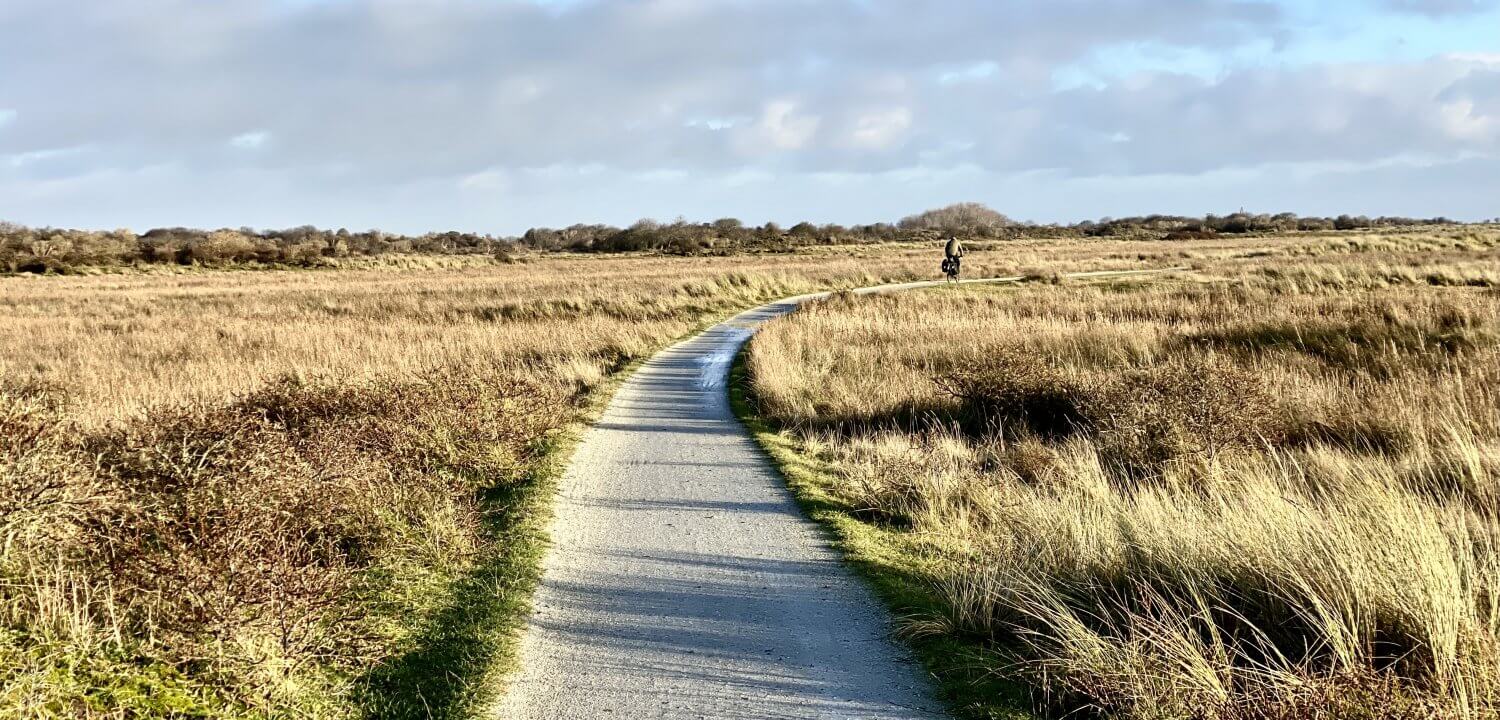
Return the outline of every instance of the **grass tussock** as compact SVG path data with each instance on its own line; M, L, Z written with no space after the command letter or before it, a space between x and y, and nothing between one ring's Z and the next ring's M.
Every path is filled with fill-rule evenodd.
M907 607L910 635L973 647L997 675L1025 678L1035 711L1149 718L1467 718L1500 716L1500 526L1496 490L1500 458L1500 361L1491 332L1500 316L1500 298L1487 291L1423 284L1346 287L1267 278L1265 267L1225 260L1200 272L1229 281L970 289L887 297L837 299L774 323L753 340L746 358L756 407L794 437L804 457L826 469L820 486L869 528L926 600ZM1386 259L1362 253L1326 255L1308 272L1349 278ZM1485 246L1464 251L1481 273L1491 252Z

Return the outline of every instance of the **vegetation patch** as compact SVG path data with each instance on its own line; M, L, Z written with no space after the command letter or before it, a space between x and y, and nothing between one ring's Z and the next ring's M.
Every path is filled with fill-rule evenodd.
M874 271L909 278L900 255L870 266L831 257L823 264L773 259L733 261L734 271L651 258L537 262L523 265L344 269L321 273L206 273L176 277L32 278L0 286L0 534L0 715L34 717L465 717L482 713L499 689L538 570L547 502L576 425L620 371L668 342L731 310L831 283L866 284ZM516 297L526 297L525 312L489 316L481 311Z
M1084 284L955 289L813 304L762 329L745 351L746 391L760 437L785 470L794 489L893 605L910 639L965 715L984 718L1011 700L1044 716L1100 715L1147 718L1467 718L1500 716L1500 642L1494 616L1500 421L1500 357L1490 335L1500 309L1492 292L1380 280L1378 253L1321 254L1294 274L1267 274L1284 261L1242 256L1204 266L1207 284L1156 283L1110 288ZM1479 243L1432 257L1463 275L1484 266L1487 246ZM964 649L944 658L934 642Z

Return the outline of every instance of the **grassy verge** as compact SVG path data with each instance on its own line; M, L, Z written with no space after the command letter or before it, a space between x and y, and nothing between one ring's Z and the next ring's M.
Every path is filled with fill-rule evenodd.
M361 680L363 713L370 718L457 718L474 716L499 693L501 677L515 665L518 634L540 576L540 562L545 549L547 512L560 474L580 433L575 427L549 440L544 461L520 483L495 486L484 493L481 502L486 548L480 561L450 580L422 621L408 649L388 662L371 669Z
M731 369L730 394L732 408L780 470L802 511L829 531L837 548L843 553L848 563L863 577L898 618L909 620L943 615L947 607L933 584L935 578L928 570L928 562L898 532L860 518L857 509L828 491L832 479L827 465L798 451L794 441L756 413L750 394L744 352L740 353ZM1025 688L998 672L1005 660L980 643L912 631L902 633L902 638L937 682L940 697L957 716L979 720L1031 718ZM915 623L905 622L906 626L915 630Z
M494 485L482 494L480 505L485 516L483 530L487 548L483 558L465 571L451 574L440 592L432 593L409 648L390 661L372 669L360 679L362 712L366 718L412 718L433 719L479 717L502 695L506 677L518 667L520 639L542 571L558 484L589 425L601 414L620 385L644 362L643 358L620 366L587 396L585 408L576 420L540 439L539 459L521 482ZM717 318L704 322L683 337L694 335L721 320Z

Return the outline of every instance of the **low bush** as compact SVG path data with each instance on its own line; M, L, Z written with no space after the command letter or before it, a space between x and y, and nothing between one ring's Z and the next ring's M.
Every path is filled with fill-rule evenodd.
M1227 361L1210 356L1189 358L1170 365L1128 371L1104 382L1088 407L1102 452L1130 468L1152 468L1182 458L1212 459L1221 454L1277 444L1283 432L1278 403L1267 390L1264 382L1257 374Z
M1018 438L1029 434L1057 440L1079 432L1091 436L1106 457L1127 470L1148 471L1170 461L1188 458L1210 459L1226 451L1241 450L1278 442L1285 432L1278 404L1256 374L1219 357L1192 357L1173 364L1153 367L1088 370L1061 367L1036 352L1017 347L1004 347L993 352L979 369L937 376L936 383L961 401L963 427L994 429Z
M1096 404L1100 388L1095 378L1051 364L1022 348L1012 346L998 348L988 355L980 368L938 375L933 380L948 393L963 402L959 418L971 433L993 429L1015 435L1017 430L1054 438L1093 427L1098 419L1089 414Z
M102 430L81 431L67 423L56 398L37 388L0 388L0 574L0 603L9 627L21 630L7 641L22 650L58 639L108 655L161 657L236 706L266 709L301 707L310 683L369 667L393 647L389 619L372 612L367 598L385 592L382 568L414 561L460 563L477 548L479 494L491 486L522 481L540 451L537 441L570 418L573 398L562 392L496 368L449 368L427 380L341 384L283 379L230 404L160 408L137 421Z

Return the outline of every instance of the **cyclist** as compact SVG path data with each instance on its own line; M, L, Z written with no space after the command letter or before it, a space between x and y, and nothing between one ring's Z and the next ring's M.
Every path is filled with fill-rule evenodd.
M963 255L963 250L961 242L956 236L949 236L945 246L945 256L942 267L948 281L957 282L961 271L961 259Z

